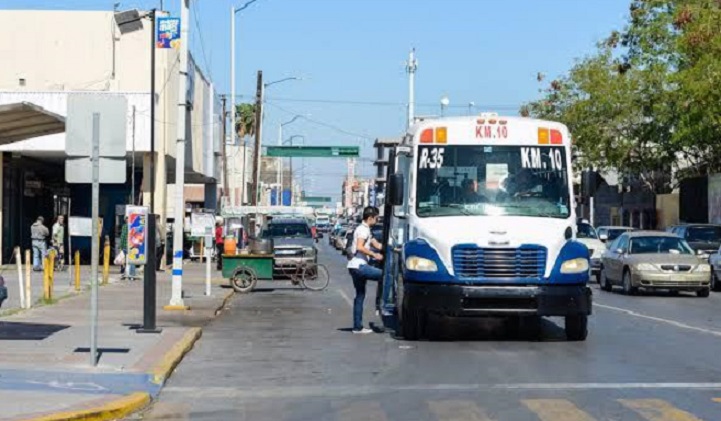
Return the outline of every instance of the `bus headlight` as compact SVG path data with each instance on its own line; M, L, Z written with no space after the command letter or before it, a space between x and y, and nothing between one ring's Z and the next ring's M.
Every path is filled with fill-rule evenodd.
M411 256L406 259L405 264L406 268L410 270L422 272L436 272L438 269L437 265L434 261L424 258L415 256Z
M587 272L589 269L588 259L584 258L577 258L573 259L567 260L561 264L560 272L564 274L573 274Z

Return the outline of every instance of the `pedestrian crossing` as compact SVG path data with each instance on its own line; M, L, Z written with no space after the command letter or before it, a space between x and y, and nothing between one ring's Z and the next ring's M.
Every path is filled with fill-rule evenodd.
M668 400L653 398L625 399L596 399L590 408L585 408L571 399L545 398L500 400L442 399L431 399L418 401L418 405L407 405L406 401L395 402L386 396L380 399L365 398L357 400L340 400L332 399L323 403L293 400L238 403L236 407L238 412L231 417L238 420L266 420L291 421L304 419L346 421L557 421L721 421L721 398L703 398L709 404L702 411L704 415L694 414L687 406L690 402L684 401L684 408L675 405ZM188 402L166 402L159 403L147 413L142 416L143 420L164 419L173 420L215 419L210 413L199 410ZM314 409L308 412L308 405Z

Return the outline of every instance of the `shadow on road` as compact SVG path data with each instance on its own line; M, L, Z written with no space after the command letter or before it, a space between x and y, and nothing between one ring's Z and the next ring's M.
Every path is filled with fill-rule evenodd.
M44 340L55 333L68 328L71 326L65 325L43 324L33 323L11 322L4 322L0 321L0 340Z

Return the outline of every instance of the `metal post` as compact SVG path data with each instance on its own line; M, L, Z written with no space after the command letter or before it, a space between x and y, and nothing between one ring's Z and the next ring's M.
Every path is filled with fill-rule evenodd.
M175 211L173 243L172 293L169 305L165 309L186 309L182 295L184 217L185 217L184 189L185 179L184 175L185 165L185 160L187 93L188 51L189 7L189 0L180 0L181 12L181 39L185 42L181 42L180 55L180 63L178 88L179 92L177 129L175 197Z
M156 9L152 9L150 13L151 25L151 76L150 80L151 84L150 89L151 98L150 109L150 178L149 188L150 192L150 202L149 213L153 214L155 210L155 183L156 179L155 170L155 107L155 97L156 93L155 78L156 51L155 42L156 20ZM184 28L187 28L186 19L180 23ZM133 142L133 163L135 153L134 149L135 145ZM187 44L187 38L183 38L183 44Z
M151 213L147 215L146 262L144 272L143 317L143 327L137 330L138 333L159 333L163 330L156 328L156 245L157 215Z
M213 236L205 236L206 242L205 248L206 258L206 282L205 295L210 297L211 293L211 259L213 244ZM220 259L220 256L216 257Z
M589 197L589 205L590 209L589 214L589 221L590 225L595 226L594 224L595 220L595 211L594 200L594 196Z
M25 290L25 286L23 278L22 261L22 255L20 247L15 247L14 253L16 258L16 262L18 274L20 306L22 308L30 308L27 305Z
M100 113L93 113L92 157L92 212L91 263L91 307L90 324L91 328L90 335L90 351L91 365L96 366L98 362L97 346L98 314L98 275L99 241L98 231L99 225L99 138Z
M282 203L282 157L277 157L278 163L277 178L278 188L276 205L281 207ZM283 124L280 124L279 129L278 146L282 146L282 134Z
M260 184L260 165L262 121L262 109L264 90L262 78L262 71L259 70L257 74L256 107L255 113L256 119L255 144L253 170L253 184L251 204L257 206L259 202Z
M408 115L408 128L414 123L415 115L414 107L415 103L414 95L415 91L415 73L417 69L417 61L415 58L415 49L412 49L409 56L409 60L407 64L407 71L409 74L409 92Z
M230 103L231 121L231 145L237 146L236 143L236 121L237 115L236 117L235 80L236 71L235 66L235 40L236 36L235 31L235 15L236 11L235 7L231 5L231 11L230 15L231 19L231 40L230 44L231 52L231 99ZM241 185L240 202L242 206L244 191L244 186L245 178L243 173L242 185ZM245 160L242 167L245 172ZM237 197L234 193L232 196Z
M130 203L135 205L135 171L136 167L135 158L135 144L136 136L135 138L136 116L136 107L137 106L133 105L132 110L132 143L131 166L131 199ZM152 48L155 49L154 45ZM151 195L153 194L151 191Z

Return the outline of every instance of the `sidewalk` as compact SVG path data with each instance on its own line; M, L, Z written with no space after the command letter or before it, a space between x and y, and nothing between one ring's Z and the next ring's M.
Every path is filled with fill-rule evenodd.
M156 395L175 366L200 336L201 330L223 307L232 294L232 289L225 288L216 271L210 297L205 296L204 265L187 263L184 268L184 282L185 304L191 308L187 311L166 311L161 308L168 303L171 290L170 274L158 272L157 301L157 326L163 329L161 334L138 333L133 329L142 323L143 281L119 281L117 274L111 275L111 284L99 289L99 304L98 345L102 353L97 367L91 367L88 351L90 326L89 312L90 296L87 292L64 299L52 305L38 307L0 318L0 419L22 420L51 415L48 419L115 419L144 406ZM67 288L67 283L61 282L55 288Z

